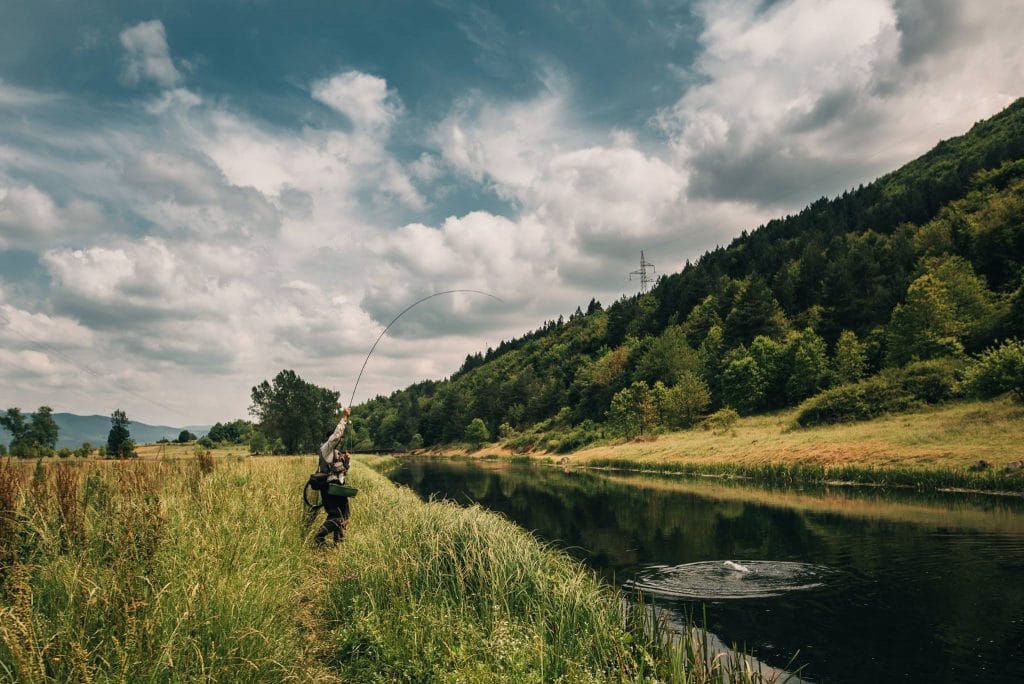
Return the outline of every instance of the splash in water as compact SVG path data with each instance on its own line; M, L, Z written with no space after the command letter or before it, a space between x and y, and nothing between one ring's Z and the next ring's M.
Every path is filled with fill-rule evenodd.
M745 566L735 562L728 560L723 563L724 567L728 569L736 572L745 573L749 573L751 572L749 568Z
M824 586L836 572L827 567L795 562L773 561L747 561L742 565L732 561L704 561L673 566L653 565L640 570L632 580L625 583L625 587L659 598L717 600L760 598L778 596L789 592L809 590Z

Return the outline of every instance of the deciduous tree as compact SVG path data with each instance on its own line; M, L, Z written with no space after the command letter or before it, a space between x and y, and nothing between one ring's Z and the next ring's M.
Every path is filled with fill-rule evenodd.
M264 434L272 441L280 438L286 453L291 454L316 450L328 435L338 420L340 409L338 403L339 393L304 381L293 370L282 370L271 382L265 381L252 388L250 413L257 419Z

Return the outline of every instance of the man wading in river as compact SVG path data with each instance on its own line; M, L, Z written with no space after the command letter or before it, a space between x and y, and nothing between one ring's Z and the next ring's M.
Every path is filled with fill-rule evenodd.
M314 542L317 547L325 548L328 534L332 535L335 544L342 541L346 524L350 514L348 496L338 496L330 493L330 484L341 485L345 483L350 461L349 454L338 449L343 437L351 411L350 406L342 410L342 415L336 428L329 438L320 446L318 472L327 474L327 486L322 492L323 507L327 515L326 520L315 535Z

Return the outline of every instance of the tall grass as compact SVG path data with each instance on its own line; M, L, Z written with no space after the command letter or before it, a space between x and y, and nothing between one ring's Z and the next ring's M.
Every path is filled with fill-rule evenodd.
M7 461L0 468L0 680L27 682L74 681L599 681L766 681L742 656L715 657L687 630L672 638L648 610L627 608L619 595L566 555L539 544L532 536L496 514L440 502L425 503L361 463L354 466L351 481L360 488L346 540L340 548L318 553L307 545L311 532L300 505L300 491L312 462L305 459L222 460L211 470L199 460L51 466L29 476Z
M301 585L311 572L312 558L302 550L301 518L295 495L304 468L297 462L243 464L205 478L195 487L189 486L189 464L164 464L153 462L90 466L84 471L64 465L18 498L14 555L0 594L0 678L25 682L58 681L274 681L322 679L306 657L304 642L299 633Z
M689 626L672 635L650 610L628 607L617 593L567 555L539 543L530 533L477 506L466 509L446 501L421 502L411 491L394 487L389 481L359 469L353 471L361 489L342 553L326 556L326 576L336 578L325 603L327 620L320 656L347 681L430 681L587 682L594 681L755 682L771 680L742 655L711 653Z

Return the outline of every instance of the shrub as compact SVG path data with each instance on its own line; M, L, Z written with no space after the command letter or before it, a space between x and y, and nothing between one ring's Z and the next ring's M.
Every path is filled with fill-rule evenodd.
M268 452L269 445L265 436L261 432L255 431L251 434L249 448L251 454L264 454Z
M566 453L575 451L596 441L602 437L601 431L593 421L585 420L579 425L557 434L549 441L548 449L557 453Z
M208 474L213 472L215 464L211 451L198 443L194 448L194 454L199 471L203 474Z
M816 425L867 420L887 412L906 410L917 405L914 396L904 389L892 374L873 377L859 382L839 386L825 391L804 401L799 407L796 423L803 427Z
M960 381L962 377L963 363L951 358L944 358L911 363L896 373L896 380L905 391L915 398L930 404L940 403L951 399L960 394Z
M1024 401L1024 341L1013 339L1006 341L998 347L991 348L982 353L968 369L965 384L971 393L982 398L992 397L1007 392L1013 392L1019 401Z
M713 413L706 418L702 424L705 429L709 429L716 433L724 433L733 427L739 419L739 413L730 407L725 407Z

